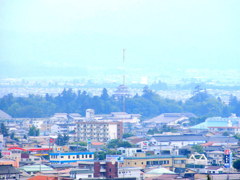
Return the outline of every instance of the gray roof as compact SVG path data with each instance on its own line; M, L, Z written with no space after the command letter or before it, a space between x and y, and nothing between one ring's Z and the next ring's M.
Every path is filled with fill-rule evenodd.
M12 117L8 114L1 110L0 111L0 119L12 119Z
M72 169L70 172L70 174L80 174L93 173L93 171L89 169Z
M233 137L221 136L211 136L213 137L208 137L208 141L210 142L223 143L238 143L238 140L237 139Z
M191 117L197 117L194 114L190 113L164 113L160 115L148 120L144 121L144 123L154 123L152 122L159 123L168 123L173 122L177 120L182 120L187 119Z
M160 142L164 142L179 141L205 141L205 142L207 141L206 137L199 135L191 135L187 134L189 135L174 135L158 136L153 136L154 139L156 139L156 141Z
M20 172L13 167L14 166L8 165L0 165L0 175L11 174L19 174Z

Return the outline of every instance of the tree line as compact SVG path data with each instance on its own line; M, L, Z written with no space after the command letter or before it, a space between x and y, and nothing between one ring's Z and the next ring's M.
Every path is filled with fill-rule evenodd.
M85 91L80 91L75 92L71 89L64 89L61 93L56 96L52 96L48 94L44 96L28 94L28 97L16 97L11 94L6 95L0 98L0 109L1 109L9 114L13 117L18 118L22 118L27 117L32 118L47 117L51 116L55 113L79 113L84 116L86 109L90 108L95 110L96 114L107 114L113 112L121 112L123 107L122 100L118 100L112 96L109 95L107 89L103 88L101 96L93 96ZM190 98L184 102L161 97L161 96L147 87L144 87L142 95L137 94L132 97L125 98L125 109L127 113L134 113L141 114L143 118L148 118L156 116L162 113L183 112L190 112L195 114L200 117L222 116L225 117L230 116L232 112L240 116L240 101L235 96L231 96L229 104L225 104L219 97L215 97L211 95L206 91L200 91L196 93Z

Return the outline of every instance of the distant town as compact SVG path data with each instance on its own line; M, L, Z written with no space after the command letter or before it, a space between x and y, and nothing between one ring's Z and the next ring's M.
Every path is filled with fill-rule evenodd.
M33 87L29 89L22 87L13 87L9 84L5 84L1 89L2 95L0 99L0 157L0 179L24 179L32 180L41 178L70 180L79 179L127 179L131 180L178 179L240 179L240 149L239 145L240 137L240 117L238 96L234 96L232 92L238 93L237 90L216 89L210 90L197 85L190 90L153 90L147 86L135 88L129 88L125 83L114 88L88 88L82 90L71 88L52 88ZM21 89L22 94L17 91L13 94L4 94L2 89L11 88L6 91ZM169 96L162 92L172 92Z

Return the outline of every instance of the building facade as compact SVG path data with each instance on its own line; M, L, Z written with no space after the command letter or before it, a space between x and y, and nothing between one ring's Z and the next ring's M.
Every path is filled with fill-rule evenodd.
M103 122L93 121L90 121L86 122L79 122L77 125L77 140L80 141L90 141L88 140L99 142L105 142L112 139L122 139L123 131L123 126L121 122Z
M74 163L80 161L85 161L94 160L94 153L92 152L70 152L66 153L50 153L50 163L61 163L59 164L66 163Z

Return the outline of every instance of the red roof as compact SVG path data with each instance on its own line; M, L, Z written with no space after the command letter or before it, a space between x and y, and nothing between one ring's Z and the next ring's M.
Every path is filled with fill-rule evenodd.
M29 180L58 180L58 177L44 176L43 176L37 175L39 176L35 176L28 179Z
M8 148L8 150L14 150L12 149L16 150L17 148L17 150L28 151L45 151L52 150L52 148L38 148L30 149L26 149L18 147L10 147L12 148Z

